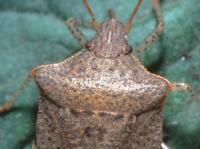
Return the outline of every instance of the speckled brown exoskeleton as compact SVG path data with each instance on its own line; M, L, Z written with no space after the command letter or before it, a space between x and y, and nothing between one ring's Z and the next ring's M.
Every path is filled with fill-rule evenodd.
M34 78L40 90L41 100L40 98L37 117L36 132L36 145L38 149L133 149L157 149L161 148L162 138L162 108L165 97L173 90L186 90L194 94L190 86L184 83L173 83L162 77L151 73L144 68L137 58L159 35L162 32L164 25L159 3L159 0L152 0L152 5L158 20L158 25L154 30L135 51L136 55L132 56L132 49L128 43L127 35L130 29L135 15L142 1L143 0L139 0L128 21L125 25L117 21L115 17L100 24L96 22L96 20L86 0L82 0L87 10L92 18L92 28L96 31L96 35L88 42L81 32L75 26L77 20L70 18L65 22L74 37L81 43L82 50L76 54L59 63L39 66L35 68L16 93L12 97L12 99L0 107L0 112L8 110L11 106L18 95L23 89L31 78Z

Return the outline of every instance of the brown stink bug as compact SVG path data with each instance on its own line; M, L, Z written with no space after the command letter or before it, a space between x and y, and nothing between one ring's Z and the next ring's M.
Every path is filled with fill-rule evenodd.
M173 83L162 77L148 72L140 63L136 57L148 47L158 36L162 32L164 24L160 9L159 0L152 0L152 5L158 20L158 24L154 31L149 35L139 47L135 56L131 55L132 49L128 44L127 35L130 29L135 15L142 1L143 0L139 0L127 24L124 25L113 18L102 23L98 24L86 0L83 0L84 5L91 16L93 29L96 31L96 35L88 42L81 32L75 27L76 19L70 18L66 23L73 36L78 40L83 48L81 51L62 62L53 64L39 66L35 68L19 90L15 93L12 99L0 108L0 112L7 110L10 108L15 99L31 78L34 78L40 90L41 97L37 116L36 133L36 146L40 149L95 149L113 149L117 148L122 149L157 149L161 148L162 138L162 107L165 97L173 90L186 90L194 94L189 85L182 83Z

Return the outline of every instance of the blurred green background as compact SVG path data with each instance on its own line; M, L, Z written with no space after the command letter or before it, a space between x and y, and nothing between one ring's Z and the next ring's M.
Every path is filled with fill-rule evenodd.
M81 48L71 35L64 24L64 20L74 17L80 20L91 20L82 3L81 0L0 0L0 104L7 100L20 85L30 71L36 66L61 61L78 51ZM172 81L190 83L198 94L200 94L200 6L199 0L162 0L162 9L165 22L165 27L164 32L156 42L142 55L141 60L144 65L151 71L162 75ZM180 93L174 92L166 99L164 119L164 141L173 149L200 149L200 99L193 98L187 93ZM0 149L30 149L34 138L34 134L37 104L39 97L39 93L33 81L27 87L25 91L20 95L11 111L0 115ZM132 47L137 47L148 34L152 31L156 24L155 15L152 13L151 0L145 0L140 8L129 36L129 42ZM132 0L88 0L97 18L98 22L108 19L107 14L108 9L113 9L120 21L126 22L136 1ZM88 28L80 27L83 32L89 39L94 35L94 32Z

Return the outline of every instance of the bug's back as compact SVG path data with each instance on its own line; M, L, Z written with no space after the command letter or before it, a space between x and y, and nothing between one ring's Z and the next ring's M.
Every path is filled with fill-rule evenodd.
M151 146L157 148L160 146L162 137L161 128L162 115L160 110L163 99L167 94L169 89L168 82L159 77L148 72L139 63L135 58L130 55L121 56L115 59L108 59L98 58L89 51L83 50L74 56L60 63L41 66L35 70L35 78L38 85L41 90L41 99L39 103L39 110L37 118L37 129L36 136L38 148L45 148L49 145L53 148L59 147L64 148L86 148L90 149L95 148L101 149L128 148L137 148L143 146L145 148Z

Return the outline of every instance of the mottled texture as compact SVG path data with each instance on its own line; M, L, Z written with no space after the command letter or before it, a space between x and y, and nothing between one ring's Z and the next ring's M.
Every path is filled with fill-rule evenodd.
M92 54L86 50L82 50L81 52L63 62L56 64L45 65L34 69L34 72L37 83L44 93L61 107L69 107L77 109L85 109L106 111L119 112L125 112L129 111L133 109L135 114L139 114L144 111L152 109L157 108L159 104L163 101L163 97L167 96L168 86L167 81L148 72L147 72L143 66L140 66L138 61L130 55L120 57L116 59L103 59L96 57Z
M96 33L92 39L83 45L84 49L64 61L59 63L39 66L32 71L34 77L37 84L40 89L41 99L39 103L39 111L37 116L36 135L36 146L41 149L50 148L60 148L64 149L68 148L81 149L117 149L139 149L146 148L154 149L161 148L162 138L162 107L164 99L172 89L172 84L166 79L148 72L135 57L131 55L132 49L128 44L126 28L114 18L97 25L93 17L93 22ZM85 37L75 28L73 19L69 19L66 24L75 38L82 44L81 39ZM159 0L153 0L152 3L159 19L161 17ZM159 26L160 32L156 31L150 36L148 41L153 42L157 35L163 30ZM84 3L89 13L93 16L89 6L85 0ZM143 44L147 45L145 40Z
M130 125L127 127L129 132L128 133L127 137L123 138L123 141L120 147L120 149L161 149L160 143L162 142L162 124L163 118L162 109L159 108L152 111L149 111L140 115L137 116L137 120L135 124L134 125Z
M58 107L48 99L43 97L39 103L39 107L36 134L37 142L39 149L44 149L48 148L55 149L59 147L62 149L70 148L89 149L97 148L100 149L118 149L116 148L125 149L138 149L138 146L142 146L141 149L159 149L160 144L162 136L162 113L160 109L149 111L138 116L136 122L136 117L128 115L125 116L121 115L112 115L104 112L94 113L91 111L78 111L66 108L64 109Z
M123 32L124 28L124 25L123 25L115 19L113 18L109 20L104 22L100 25L99 30L96 35L95 37L94 37L88 42L87 47L88 48L98 57L104 58L108 58L112 59L124 54L131 53L132 51L132 50L128 44L127 35Z
M73 16L79 20L91 20L82 4L80 0L61 0L57 1L51 0L0 0L0 62L0 103L2 104L19 86L29 71L38 65L52 63L63 60L70 55L80 49L76 41L72 37L65 25L64 21ZM192 84L195 90L200 94L200 60L200 21L199 23L200 5L199 0L163 0L161 5L165 23L164 32L160 37L142 56L142 63L151 71L161 74L170 80L177 81L184 81ZM174 149L200 149L199 133L200 129L200 115L199 104L194 100L188 101L189 97L182 93L172 93L166 101L164 116L164 134L165 142ZM16 103L11 111L0 116L0 149L30 149L35 131L35 118L39 92L33 82L17 99ZM152 12L151 4L151 0L144 0L141 8L129 35L129 43L134 49L155 26L155 18ZM119 21L126 22L135 2L134 0L126 0L126 4L123 0L89 0L91 6L98 21L107 20L106 12L109 8L113 9ZM89 39L93 34L90 29L80 28Z
M161 109L164 97L166 97L170 88L170 83L166 80L147 71L134 56L128 55L122 55L114 59L110 59L100 58L96 56L91 52L87 50L83 50L64 61L59 63L39 66L33 72L37 83L41 91L42 100L39 104L39 112L37 118L36 144L40 149L55 143L57 139L62 142L55 144L64 149L63 145L70 146L73 148L90 149L97 147L98 149L131 148L144 148L151 147L151 149L155 149L160 147L162 139L162 122ZM56 127L51 132L47 131L52 127ZM47 139L52 135L52 141ZM53 137L59 134L59 137ZM40 112L45 110L45 113Z

